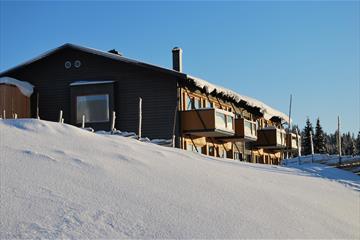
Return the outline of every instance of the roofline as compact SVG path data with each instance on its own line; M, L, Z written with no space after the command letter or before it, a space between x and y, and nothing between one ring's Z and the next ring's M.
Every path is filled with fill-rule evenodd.
M66 48L70 48L74 49L88 53L97 55L113 59L113 60L125 62L137 65L143 67L148 68L167 73L174 75L178 77L186 78L186 75L180 72L170 69L151 64L140 61L135 60L128 58L115 54L92 48L82 46L69 43L64 44L58 47L45 52L33 58L15 66L8 69L2 72L0 72L0 76L4 76L9 73L18 69L24 67L51 55Z

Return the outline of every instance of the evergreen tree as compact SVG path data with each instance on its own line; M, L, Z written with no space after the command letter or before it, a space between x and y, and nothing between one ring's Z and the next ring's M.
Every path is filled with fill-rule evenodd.
M313 128L311 123L309 119L310 118L307 118L305 127L304 128L302 132L302 150L304 155L308 155L311 154L311 145L310 134L314 135L313 134Z
M324 133L320 124L320 121L318 117L316 124L314 139L314 152L317 153L322 153L322 154L327 152L326 150L325 141L325 137Z

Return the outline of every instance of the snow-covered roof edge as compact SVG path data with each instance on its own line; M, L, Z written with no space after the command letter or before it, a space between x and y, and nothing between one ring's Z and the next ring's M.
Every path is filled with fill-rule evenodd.
M16 86L21 92L24 95L28 97L30 97L33 92L33 90L34 86L27 82L18 80L10 77L0 77L0 84L7 84Z
M228 97L232 99L237 102L244 101L248 105L252 107L256 107L259 108L265 119L269 120L273 117L277 117L281 119L285 122L289 122L289 116L273 108L258 100L238 93L229 89L218 86L214 84L208 82L202 79L189 75L187 75L187 79L193 81L196 86L201 89L207 88L207 91L210 93L216 90L216 92Z
M71 83L70 82L69 86L73 86L86 85L99 84L103 84L112 83L115 81L76 81Z

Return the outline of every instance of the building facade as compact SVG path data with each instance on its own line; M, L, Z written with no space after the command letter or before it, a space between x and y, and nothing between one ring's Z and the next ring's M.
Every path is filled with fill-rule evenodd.
M111 122L111 112L116 111L115 127L120 130L138 132L139 98L142 98L142 135L150 138L175 139L176 147L212 156L262 163L277 164L283 157L285 152L294 152L298 148L299 138L294 134L285 132L284 126L288 120L286 115L271 108L259 101L236 93L230 90L215 86L208 82L182 72L182 49L174 48L172 53L173 61L173 69L169 69L126 58L115 51L106 52L71 44L66 44L8 70L0 73L0 78L5 76L28 82L35 86L35 91L31 98L31 116L35 117L37 113L42 120L58 121L59 111L63 111L64 122L79 126L84 115L86 125L97 130L109 130Z

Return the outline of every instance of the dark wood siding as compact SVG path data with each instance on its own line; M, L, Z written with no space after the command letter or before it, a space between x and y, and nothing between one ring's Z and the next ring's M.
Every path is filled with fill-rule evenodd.
M114 80L114 108L117 114L116 128L123 131L132 131L137 132L138 124L138 98L142 96L143 102L143 126L142 135L152 138L171 138L172 134L174 112L177 102L177 81L176 76L163 72L157 71L132 64L113 60L105 57L83 52L75 49L66 48L49 56L24 67L16 69L6 74L7 76L30 82L35 86L35 90L39 93L39 100L40 118L52 121L58 121L59 110L63 110L63 116L66 123L71 123L70 100L70 88L69 84L74 81L87 80ZM81 60L81 67L75 69L74 64L75 60ZM65 61L69 61L73 64L69 70L64 67ZM38 94L35 93L33 98ZM35 113L33 110L33 117Z

